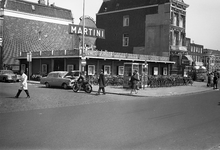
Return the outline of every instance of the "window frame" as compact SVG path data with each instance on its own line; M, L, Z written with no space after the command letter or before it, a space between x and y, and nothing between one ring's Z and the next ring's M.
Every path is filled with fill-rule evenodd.
M129 15L125 15L124 17L123 15L123 27L128 27L130 23Z
M26 71L26 64L21 64L21 70Z
M70 64L68 65L67 66L67 71L70 72L74 70L74 65ZM72 69L71 70L71 68L72 68Z
M88 65L88 75L95 75L95 65ZM91 73L90 68L92 68L92 72Z
M163 67L163 75L168 75L168 68L167 67Z
M111 66L109 65L104 65L104 75L111 75Z
M124 75L124 66L118 66L118 75ZM122 72L120 71L123 70Z
M124 33L123 36L123 47L128 47L129 45L129 34L128 33Z
M42 64L41 73L43 74L47 74L47 70L48 72L47 68L47 64Z

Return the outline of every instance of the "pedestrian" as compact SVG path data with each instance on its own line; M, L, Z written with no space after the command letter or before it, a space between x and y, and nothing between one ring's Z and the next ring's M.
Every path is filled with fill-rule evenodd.
M213 84L213 88L214 90L218 90L218 80L219 78L217 72L214 73Z
M98 80L99 88L97 94L98 95L100 95L101 89L104 95L105 93L106 95L105 91L105 85L106 87L104 72L103 74L103 70L101 70Z
M210 87L211 85L211 76L209 72L207 75L208 78L207 87Z
M22 91L23 90L24 90L27 96L27 98L30 98L29 91L28 91L27 76L22 69L21 73L20 82L20 88L19 88L17 93L15 97L16 98L18 98L20 94Z
M132 76L131 77L130 81L131 85L131 89L130 93L131 95L134 90L135 94L137 94L137 84L139 80L138 79L136 73L136 71L134 71Z
M133 71L135 72L135 78L138 79L137 83L136 84L137 86L136 87L138 91L140 87L140 81L139 83L140 79L140 76L138 71L137 70Z
M214 73L212 72L210 75L210 87L213 87L213 83L214 85L213 81L214 77Z

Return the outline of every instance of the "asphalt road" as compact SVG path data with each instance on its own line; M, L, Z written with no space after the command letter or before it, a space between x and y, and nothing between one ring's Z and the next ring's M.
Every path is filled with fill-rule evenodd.
M220 144L220 92L216 91L182 96L173 96L160 98L140 97L135 97L111 94L96 96L94 94L78 93L74 93L70 90L54 89L49 89L35 85L28 85L32 99L26 99L23 92L20 99L13 98L17 91L17 84L13 84L0 83L0 149L16 149L24 150L41 149L46 150L81 149L85 150L98 149L103 150L107 149L112 150L137 150L141 149L146 150L208 150Z

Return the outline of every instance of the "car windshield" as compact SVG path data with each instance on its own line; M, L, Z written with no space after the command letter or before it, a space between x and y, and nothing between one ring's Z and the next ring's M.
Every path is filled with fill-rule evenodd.
M50 73L49 73L47 77L52 78L50 77L55 77L55 78L59 77L63 77L68 73L66 72L52 72Z
M79 76L79 72L78 71L76 72L71 71L73 72L69 72L65 75L68 76Z
M67 73L68 72L61 72L61 74L60 72L58 76L60 77L64 77Z
M14 74L13 71L9 70L3 70L2 73L5 74Z

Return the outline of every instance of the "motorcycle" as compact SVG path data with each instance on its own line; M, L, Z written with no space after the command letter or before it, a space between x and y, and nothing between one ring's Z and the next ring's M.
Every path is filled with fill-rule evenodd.
M87 93L91 93L92 92L92 88L91 84L90 84L87 82L85 82L85 83L81 85L77 82L74 82L73 85L73 91L75 92L79 92L77 91L82 90L86 92Z

